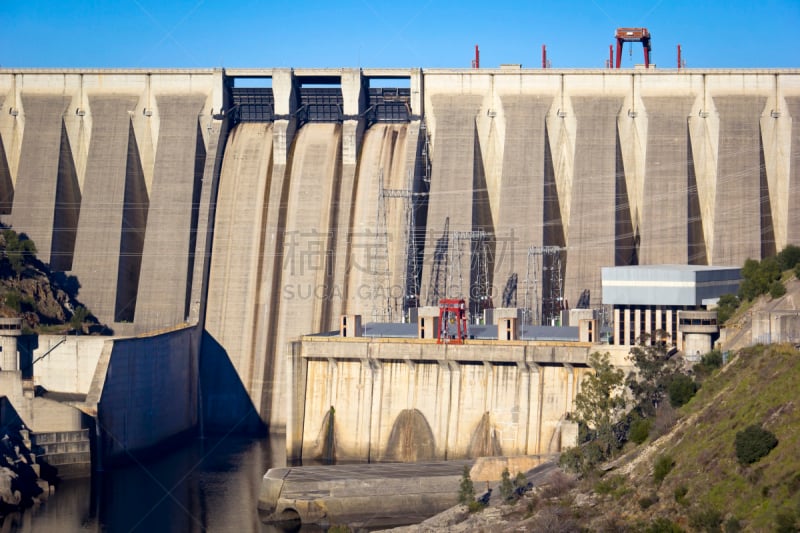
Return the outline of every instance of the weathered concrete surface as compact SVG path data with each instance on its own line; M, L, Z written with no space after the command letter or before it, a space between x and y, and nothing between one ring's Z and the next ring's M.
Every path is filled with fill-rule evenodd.
M307 460L335 459L341 461L417 461L472 458L493 455L526 455L558 452L577 438L566 418L585 372L591 345L575 343L571 346L515 342L470 341L461 346L403 339L386 339L306 337L293 345L292 406L287 434L287 456Z
M267 522L277 522L298 519L304 524L313 523L327 525L339 523L354 527L395 526L420 522L457 504L459 488L464 467L468 465L477 496L484 494L484 484L494 490L490 501L497 502L499 492L497 484L502 478L502 470L507 467L513 477L522 472L535 486L543 484L555 467L554 456L518 456L512 457L480 458L476 462L462 461L337 465L333 466L311 466L270 469L262 479L258 505L261 519Z
M99 430L99 453L104 461L125 460L129 454L153 448L179 435L194 431L198 421L198 368L199 336L196 327L186 327L143 337L116 340L106 344L98 362L92 384L82 410L96 417Z
M378 526L382 524L401 524L418 522L457 503L459 486L464 465L471 465L472 461L450 461L409 464L366 464L272 468L263 477L258 504L261 520L271 522L299 519L304 523L331 524L346 523L352 526Z
M50 391L73 393L88 394L98 361L106 343L113 342L113 338L94 336L43 336L38 337L37 346L31 355L32 360L36 360L50 350L47 356L37 361L34 367L34 375L35 383Z

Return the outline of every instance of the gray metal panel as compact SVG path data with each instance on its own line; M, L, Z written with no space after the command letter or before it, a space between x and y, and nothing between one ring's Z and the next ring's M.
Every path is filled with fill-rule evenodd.
M579 341L579 328L568 326L535 326L525 325L524 329L520 329L520 340L553 341Z
M714 298L727 293L737 293L740 276L738 267L716 267L685 265L654 265L650 266L611 267L602 269L603 287L603 303L613 305L638 305L693 306L700 305L703 299ZM626 283L628 285L614 286L614 281Z
M364 325L362 329L364 337L378 337L401 338L417 338L418 334L418 325L415 323L379 323L375 322Z

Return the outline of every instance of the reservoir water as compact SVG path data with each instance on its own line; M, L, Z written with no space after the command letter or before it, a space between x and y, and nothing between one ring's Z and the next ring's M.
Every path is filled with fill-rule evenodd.
M63 481L49 499L37 507L0 519L0 532L63 533L90 531L101 532L242 532L277 533L285 530L262 523L256 510L261 479L266 470L274 466L285 466L285 447L283 437L271 435L257 439L240 437L211 437L197 440L153 460L135 463L103 472L90 478ZM300 531L322 531L319 527L305 526Z

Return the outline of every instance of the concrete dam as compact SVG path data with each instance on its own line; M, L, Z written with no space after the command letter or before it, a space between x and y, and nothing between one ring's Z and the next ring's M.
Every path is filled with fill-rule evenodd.
M189 324L200 330L198 373L204 423L212 427L237 427L254 406L258 416L245 422L284 430L290 413L287 382L292 362L290 343L300 335L338 329L340 315L362 315L366 321L400 322L417 305L435 305L440 297L464 297L474 317L488 306L524 308L530 321L545 322L555 309L550 294L574 305L588 288L590 305L600 305L600 267L635 264L741 265L747 258L762 258L800 240L800 126L800 70L538 70L503 68L465 70L415 69L0 70L0 220L34 240L40 259L78 284L78 298L118 335L138 335Z

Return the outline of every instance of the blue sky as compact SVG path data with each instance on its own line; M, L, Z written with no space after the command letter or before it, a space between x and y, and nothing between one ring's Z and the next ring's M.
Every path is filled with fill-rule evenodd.
M629 0L524 1L424 0L289 0L279 1L161 0L57 0L5 0L0 3L0 67L110 68L280 67L470 67L476 43L480 46L481 67L496 67L502 63L520 63L537 69L541 64L541 44L545 44L553 68L603 68L617 26L647 27L652 34L653 62L662 67L676 67L676 46L680 43L687 68L800 67L800 0L741 1ZM623 68L642 62L641 46L625 45Z

